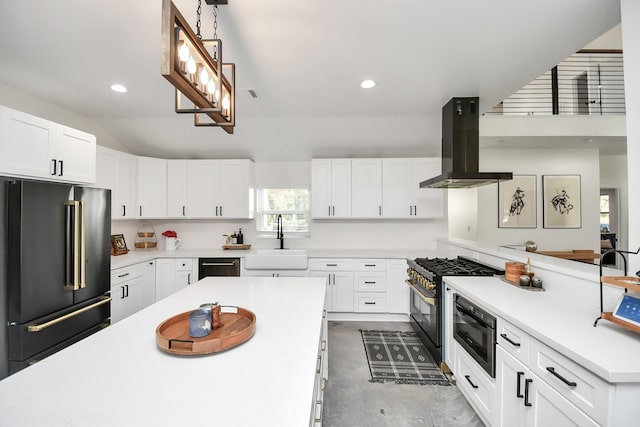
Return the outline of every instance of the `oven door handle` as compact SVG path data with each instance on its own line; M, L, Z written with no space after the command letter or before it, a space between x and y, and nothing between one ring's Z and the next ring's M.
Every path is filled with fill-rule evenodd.
M433 306L436 306L438 302L438 298L433 298L425 297L409 280L405 280L405 284L406 282L414 292L426 303Z
M493 327L489 324L483 320L475 316L474 314L467 310L462 306L457 303L455 305L455 309L460 312L470 317L475 321L479 323L483 326L493 329Z

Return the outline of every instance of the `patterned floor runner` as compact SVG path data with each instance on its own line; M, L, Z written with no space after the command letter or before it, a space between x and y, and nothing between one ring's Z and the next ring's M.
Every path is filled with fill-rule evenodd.
M394 381L399 384L446 385L450 385L449 381L440 370L427 350L417 337L414 332L366 330L361 330L362 337L371 374L371 382L377 382Z

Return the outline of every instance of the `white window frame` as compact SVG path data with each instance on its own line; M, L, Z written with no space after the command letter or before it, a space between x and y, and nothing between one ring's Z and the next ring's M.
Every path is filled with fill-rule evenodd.
M276 231L270 231L262 230L263 224L263 214L271 214L275 215L280 214L284 215L291 214L306 214L311 221L311 210L310 206L311 200L310 188L307 186L297 186L293 187L282 187L256 188L256 234L258 238L276 238ZM307 190L309 201L309 209L287 210L262 210L262 205L261 200L263 192L266 189L276 190L285 189ZM311 225L309 222L309 229L306 231L285 231L285 238L310 238L310 231Z

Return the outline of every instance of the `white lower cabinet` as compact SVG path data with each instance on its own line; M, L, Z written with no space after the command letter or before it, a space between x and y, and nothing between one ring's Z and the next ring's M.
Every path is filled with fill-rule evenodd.
M111 271L111 323L113 324L146 307L154 302L155 288L155 271L152 264L150 267L148 262L145 262Z
M498 393L497 399L498 403L497 419L495 424L504 427L532 426L541 427L552 426L556 427L573 426L598 426L599 424L579 409L563 396L500 346L496 346L497 387Z
M321 427L323 422L324 394L328 378L328 334L327 311L325 306L323 314L322 328L319 341L318 350L318 356L316 364L316 371L310 418L309 427Z
M197 270L197 260L190 258L160 258L156 260L156 302L184 288L197 280L197 272L194 268Z
M327 291L327 310L330 312L354 312L354 306L353 260L349 259L327 259L319 258L310 260L310 275L317 277L326 277L328 286Z
M496 386L495 382L456 342L455 347L456 356L454 372L458 386L476 412L486 425L492 425L495 411L495 392Z
M444 309L444 361L451 370L455 370L456 352L457 348L453 336L453 310L456 293L446 282L442 285L444 288L444 304L442 305Z
M269 270L257 270L249 269L251 270L244 269L242 273L243 276L262 277L305 277L309 275L309 271L305 269L306 270L283 270L279 269Z
M387 262L387 312L389 313L408 314L410 310L410 287L404 282L407 278L407 263L405 259L389 259Z

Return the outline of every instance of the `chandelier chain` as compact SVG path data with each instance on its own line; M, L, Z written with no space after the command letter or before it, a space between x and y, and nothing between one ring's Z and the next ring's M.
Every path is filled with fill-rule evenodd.
M214 28L213 38L214 40L218 38L217 35L217 26L218 6L216 3L213 8L214 24L213 26Z
M197 15L197 21L196 25L197 29L197 34L196 34L199 39L202 39L201 32L201 19L200 21L201 13L201 0L198 0Z

